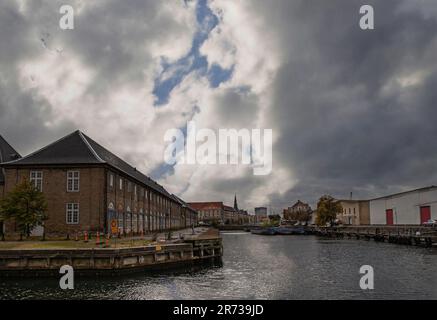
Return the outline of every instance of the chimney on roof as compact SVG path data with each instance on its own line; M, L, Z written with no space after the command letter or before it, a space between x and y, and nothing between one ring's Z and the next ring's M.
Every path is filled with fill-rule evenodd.
M350 192L350 200L352 200L353 196L353 192Z

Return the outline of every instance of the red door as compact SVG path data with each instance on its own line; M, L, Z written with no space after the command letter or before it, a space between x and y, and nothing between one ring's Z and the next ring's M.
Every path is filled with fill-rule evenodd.
M431 219L431 211L430 206L424 206L420 208L420 214L421 224L425 223L426 222Z
M387 209L386 212L386 223L387 225L391 225L395 224L393 222L393 209Z

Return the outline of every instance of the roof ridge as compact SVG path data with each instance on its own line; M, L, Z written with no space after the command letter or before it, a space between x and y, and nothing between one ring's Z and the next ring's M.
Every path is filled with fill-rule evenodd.
M3 163L4 164L11 164L28 158L44 150L45 150L55 144L71 136L80 130L77 130L73 132L51 143L29 154L25 156L18 159Z
M87 139L83 133L79 130L77 130L78 133L80 137L96 159L97 160L100 162L105 163L107 162L105 161L104 161L92 147Z
M392 194L378 197L369 199L366 201L369 201L378 200L386 198L394 197L406 194L424 190L433 189L437 188L437 186L435 185L429 185L431 186L427 186L419 188L409 190Z
M122 158L122 157L114 153L107 148L106 147L84 133L80 131L80 134L86 141L89 145L90 150L94 152L97 160L110 165L110 166L114 167L118 170L147 185L147 184L137 177L133 176L132 174L120 167L102 159L99 154L92 146L94 143L98 148L102 148L105 152L109 153L112 158L116 158L118 162L119 161L123 163L131 169L135 171L136 174L140 175L142 179L147 179L151 185L148 186L158 192L165 195L171 196L170 192L163 187L163 186L153 179Z

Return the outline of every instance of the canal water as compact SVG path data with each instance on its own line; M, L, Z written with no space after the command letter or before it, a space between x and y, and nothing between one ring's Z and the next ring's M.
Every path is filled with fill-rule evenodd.
M431 249L413 247L359 240L338 240L324 239L313 236L263 236L242 232L223 233L224 255L222 265L205 267L199 270L180 270L176 272L165 272L146 275L144 274L126 275L117 278L83 279L76 279L74 290L60 290L57 279L0 280L0 299L11 299L437 299L437 248ZM359 285L360 275L359 270L362 265L371 265L374 269L374 290L362 290Z

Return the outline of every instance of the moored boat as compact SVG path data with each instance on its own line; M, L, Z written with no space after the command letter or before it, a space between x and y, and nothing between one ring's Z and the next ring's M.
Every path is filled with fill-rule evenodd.
M251 233L253 234L262 235L276 235L275 228L259 228L257 229L251 229Z
M301 235L306 233L304 227L302 226L291 226L289 227L284 226L280 227L273 228L275 229L275 233L279 235Z

